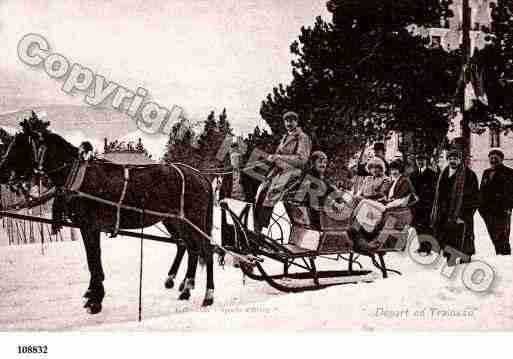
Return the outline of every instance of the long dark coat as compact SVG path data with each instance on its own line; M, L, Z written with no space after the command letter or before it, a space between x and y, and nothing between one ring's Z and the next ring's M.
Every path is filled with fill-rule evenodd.
M505 211L513 207L513 169L510 168L503 165L499 165L493 170L489 168L484 171L482 178L480 192L480 201L479 210L482 215L503 215Z
M417 229L422 228L425 232L430 227L431 215L435 193L437 178L437 173L430 168L426 168L422 173L418 170L413 173L410 178L418 198L418 200L414 207L414 225Z
M439 177L436 189L432 215L432 224L434 236L438 241L442 250L447 245L469 256L475 254L473 220L475 212L479 206L479 191L477 175L467 167L460 166L455 174L451 177L448 176L449 172L448 167L443 170ZM463 239L450 230L456 228L456 223L458 219L463 220L465 227L465 234Z

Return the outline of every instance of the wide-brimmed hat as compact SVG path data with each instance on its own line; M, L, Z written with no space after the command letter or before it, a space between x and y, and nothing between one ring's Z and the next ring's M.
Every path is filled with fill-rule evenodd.
M379 157L376 156L369 160L366 165L366 169L369 173L372 167L381 167L383 172L384 171L385 171L386 166L384 160Z

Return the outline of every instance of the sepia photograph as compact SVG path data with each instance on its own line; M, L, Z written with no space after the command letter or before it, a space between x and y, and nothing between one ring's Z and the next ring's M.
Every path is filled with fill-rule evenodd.
M0 223L0 336L7 358L28 356L50 358L65 347L50 340L53 334L82 334L87 338L114 335L203 334L286 333L354 333L477 332L510 332L513 328L513 261L511 255L511 214L513 207L513 0L0 0Z

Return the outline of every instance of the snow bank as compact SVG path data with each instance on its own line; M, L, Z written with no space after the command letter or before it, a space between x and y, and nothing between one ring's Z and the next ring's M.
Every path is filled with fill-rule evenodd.
M114 239L102 238L102 256L106 275L104 309L99 315L89 316L82 307L81 296L87 287L89 276L82 242L69 241L47 244L43 256L40 244L0 248L0 330L26 329L108 331L118 330L127 331L263 330L293 330L338 329L373 331L386 330L493 330L513 328L513 262L510 256L496 258L481 222L477 221L476 232L477 259L485 262L495 270L495 280L489 291L478 293L468 290L462 280L465 265L457 266L451 278L444 277L442 261L429 266L419 265L406 254L393 253L386 256L389 267L403 271L401 276L392 274L389 279L380 279L372 283L348 284L318 291L295 294L283 294L263 283L247 279L245 285L240 271L236 268L215 266L215 304L207 309L201 308L206 278L204 267L198 267L196 287L189 302L179 301L177 289L165 290L163 283L177 248L172 244L144 241L143 290L143 321L138 323L139 258L141 240L119 236ZM320 261L318 266L325 269L345 266L344 262ZM368 258L361 258L362 266L373 269ZM179 273L177 283L184 277L186 258ZM162 234L156 227L146 233Z

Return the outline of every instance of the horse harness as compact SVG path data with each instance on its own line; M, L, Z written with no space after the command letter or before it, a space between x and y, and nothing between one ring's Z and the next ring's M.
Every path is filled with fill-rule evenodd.
M109 163L123 168L123 183L121 193L118 200L115 202L102 199L94 195L88 194L80 190L82 184L84 180L89 162L85 161L76 160L73 165L72 169L69 174L64 187L65 191L73 196L87 197L107 204L107 203L115 207L116 213L116 220L111 237L115 237L119 231L120 227L121 209L125 208L123 202L126 196L128 186L130 179L130 170L135 169L146 168L155 165L132 165ZM171 164L170 167L174 169L180 179L180 191L179 214L179 218L185 218L184 201L185 203L185 176L182 170L175 164Z

